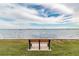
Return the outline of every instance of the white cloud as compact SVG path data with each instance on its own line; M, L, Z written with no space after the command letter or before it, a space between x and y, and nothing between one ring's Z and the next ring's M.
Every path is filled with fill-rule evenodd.
M50 18L43 18L43 17L36 16L37 13L37 11L34 10L30 10L30 9L25 8L18 5L16 4L0 4L0 17L4 17L4 18L7 18L5 19L6 21L4 21L4 23L2 24L2 23L0 23L0 28L5 28L6 29L6 28L15 28L16 30L17 28L28 28L30 25L28 25L29 24L29 22L39 22L39 23L59 23L59 22L64 22L63 15L56 18L55 17L50 17ZM44 6L48 6L49 7L50 6L52 8L54 7L54 8L56 8L68 14L73 14L74 11L73 10L62 4L49 4L49 5L48 4L45 4ZM70 22L79 22L79 20L78 20L79 18L78 17L74 17L72 19L70 19ZM7 19L9 19L12 20L12 22L11 21L7 21ZM2 19L0 19L0 21L2 21ZM52 7L52 6L54 6ZM76 20L75 20L76 19Z

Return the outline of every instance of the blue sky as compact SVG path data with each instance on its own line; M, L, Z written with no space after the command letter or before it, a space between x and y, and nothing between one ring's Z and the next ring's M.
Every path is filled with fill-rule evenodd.
M77 28L78 30L79 26L79 16L78 18L79 14L79 3L71 3L53 4L54 3L50 4L46 3L45 4L39 3L32 3L34 4L30 3L17 3L11 4L7 3L9 4L0 4L0 29L29 29L27 28L34 29L32 28L41 29L39 28L43 29L47 29L58 28Z
M51 29L55 28L53 29L57 28L70 29L77 29L75 28L79 29L79 3L68 3L62 4L64 3L60 4L47 4L49 3L43 4L38 4L40 3L36 4L38 3L30 4L32 3L28 4L27 3L25 4L19 4L13 3L15 4L0 4L0 29L3 29L1 30L0 31L0 38L27 38L25 37L29 38L33 38L33 36L38 35L36 34L40 35L45 32L45 33L53 35L56 35L56 38L79 38L79 30L46 30L48 31L42 30L43 31L39 30L31 31L27 30L29 31L23 30L8 30L9 29L30 29L28 28L33 29ZM5 29L6 29L6 30L2 30Z

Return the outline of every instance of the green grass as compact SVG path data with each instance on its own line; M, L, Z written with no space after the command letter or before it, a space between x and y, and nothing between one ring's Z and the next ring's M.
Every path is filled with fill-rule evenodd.
M79 56L79 40L52 40L51 43L51 51L28 51L28 41L23 39L21 39L15 40L17 39L13 40L12 39L10 40L6 39L8 40L0 40L0 56Z

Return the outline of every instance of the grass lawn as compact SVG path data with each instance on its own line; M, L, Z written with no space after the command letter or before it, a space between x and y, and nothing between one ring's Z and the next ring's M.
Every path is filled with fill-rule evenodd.
M6 39L8 40L0 40L0 56L79 56L79 40L52 40L51 43L51 51L28 51L28 44L27 40L21 39L15 40L17 39L13 40L12 39L10 40Z

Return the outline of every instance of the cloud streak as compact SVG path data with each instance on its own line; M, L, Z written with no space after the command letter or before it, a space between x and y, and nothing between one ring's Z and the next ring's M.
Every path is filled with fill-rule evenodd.
M46 24L47 25L48 24L52 24L52 26L50 27L55 28L56 25L58 25L56 24L61 25L57 27L59 28L63 27L61 28L67 27L65 28L69 27L68 28L70 27L65 25L68 23L69 25L69 22L71 27L74 22L75 25L79 25L75 23L78 23L79 21L79 17L76 17L79 15L77 14L76 13L77 16L73 15L74 13L75 15L75 13L74 9L70 8L64 4L30 4L31 5L30 8L28 8L29 4L23 4L24 5L20 4L15 4L17 3L13 4L0 4L0 29L20 29L35 28L39 28L36 26L32 26L31 23ZM38 8L33 6L42 6L42 8L36 9ZM40 28L43 28L45 28L43 27L42 27L40 24ZM51 26L47 26L47 28L49 27ZM63 25L65 26L60 26ZM60 16L57 16L58 15ZM45 27L46 28L46 25Z

